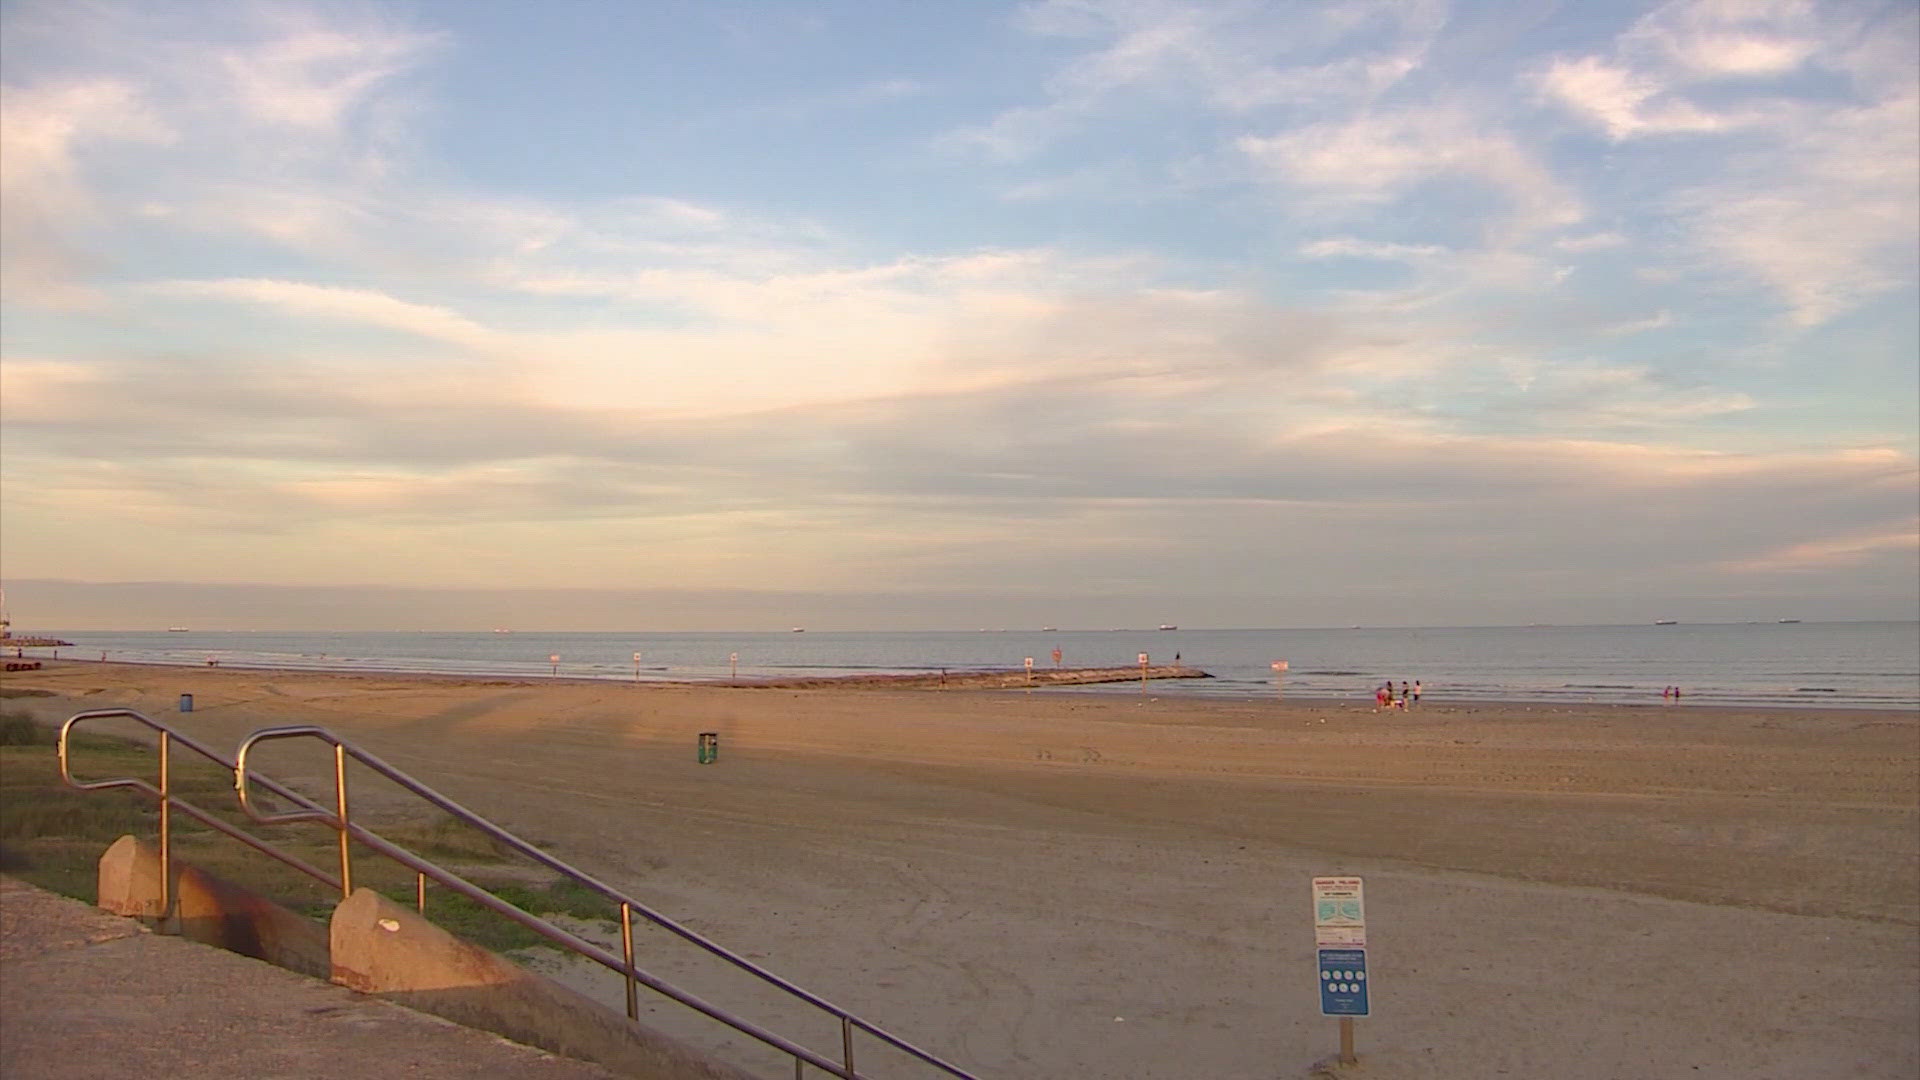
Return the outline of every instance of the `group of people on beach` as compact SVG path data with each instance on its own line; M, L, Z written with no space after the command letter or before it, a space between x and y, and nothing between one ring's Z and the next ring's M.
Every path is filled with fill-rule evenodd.
M1662 695L1664 700L1672 703L1676 703L1680 700L1681 694L1681 688L1676 685L1663 687Z
M1376 689L1376 706L1383 709L1390 708L1406 709L1419 703L1422 691L1422 683L1416 680L1410 684L1404 680L1400 682L1397 699L1393 681L1389 679Z

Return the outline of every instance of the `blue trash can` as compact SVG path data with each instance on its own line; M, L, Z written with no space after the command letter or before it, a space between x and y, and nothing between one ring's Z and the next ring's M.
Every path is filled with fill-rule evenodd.
M193 711L193 695L189 693L180 694L178 711L184 713Z

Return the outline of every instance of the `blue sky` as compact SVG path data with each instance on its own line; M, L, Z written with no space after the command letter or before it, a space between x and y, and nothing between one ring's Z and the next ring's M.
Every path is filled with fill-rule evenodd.
M235 590L333 599L287 606L281 625L390 625L396 594L411 624L465 626L480 590L520 589L518 625L590 629L1155 624L1304 625L1639 621L1645 618L1912 618L1920 601L1917 12L1911 3L1448 4L1411 2L911 4L133 3L8 1L2 10L0 565L19 623L260 625ZM581 599L612 590L634 597L631 620Z

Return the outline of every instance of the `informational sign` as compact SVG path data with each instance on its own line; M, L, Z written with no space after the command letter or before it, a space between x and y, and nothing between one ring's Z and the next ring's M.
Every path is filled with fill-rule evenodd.
M1284 672L1289 670L1289 662L1285 660L1276 660L1270 665L1272 670L1279 672Z
M1322 1015L1344 1017L1370 1015L1365 949L1325 949L1317 950L1321 1008Z
M1034 658L1029 656L1024 658L1025 660L1025 667L1030 673L1034 666Z
M1138 663L1143 667L1147 665L1149 661L1149 657L1147 653L1143 652L1138 654Z
M1363 880L1356 876L1331 876L1312 879L1316 943L1319 948L1366 948Z

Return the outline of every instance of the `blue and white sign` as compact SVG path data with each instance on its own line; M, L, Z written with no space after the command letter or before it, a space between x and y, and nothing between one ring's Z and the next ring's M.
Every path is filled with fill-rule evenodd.
M1321 949L1317 951L1321 1007L1322 1014L1329 1016L1369 1016L1369 1003L1365 949Z

